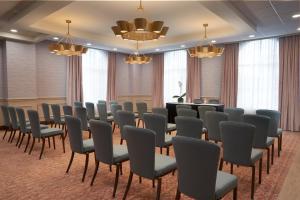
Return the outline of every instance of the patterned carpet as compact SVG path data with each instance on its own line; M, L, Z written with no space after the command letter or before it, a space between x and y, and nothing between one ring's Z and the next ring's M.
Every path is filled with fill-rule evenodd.
M23 144L20 150L15 147L16 139L11 145L0 139L0 199L12 200L45 199L90 199L112 199L112 192L114 181L114 167L111 173L108 166L101 164L94 185L90 187L90 183L94 168L94 157L90 156L90 162L85 182L81 182L85 156L76 154L69 174L65 174L70 155L70 149L67 139L66 154L62 153L61 139L56 139L56 151L52 148L45 148L45 153L42 160L38 160L41 144L37 143L31 155L22 153L26 145ZM261 186L258 183L258 171L256 178L256 186L255 199L260 200L276 200L295 154L297 145L300 141L300 134L285 132L283 139L283 150L281 158L275 157L274 164L271 168L269 176L266 173L265 159L263 163L263 177ZM144 179L140 185L135 175L127 199L154 199L156 194L156 190L152 188L152 182ZM239 177L238 182L239 186L238 191L238 199L245 200L250 198L251 168L235 167L233 173ZM162 187L161 199L174 199L176 191L177 183L176 176L168 175L163 178ZM129 165L128 161L123 168L123 176L120 176L116 199L122 199L125 189L129 173ZM119 133L114 133L114 142L119 144ZM223 199L232 199L232 192ZM224 171L229 172L229 166L224 165ZM182 195L182 199L190 199L183 195ZM277 141L274 149L277 150ZM173 149L170 154L173 156ZM1 137L4 132L0 132Z

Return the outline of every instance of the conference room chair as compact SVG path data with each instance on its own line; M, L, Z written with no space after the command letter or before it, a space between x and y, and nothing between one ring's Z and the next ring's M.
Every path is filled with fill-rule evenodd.
M98 104L106 104L106 101L104 100L98 100Z
M133 110L133 103L129 101L125 101L123 104L123 107L125 111L133 112L136 118L138 118L139 114L138 116L138 113L134 113Z
M121 145L123 144L123 140L126 139L126 135L124 131L124 126L128 125L129 126L134 126L135 128L136 124L135 121L135 117L133 113L128 111L126 111L118 110L116 113L118 120L120 129L121 137L120 143Z
M68 135L70 143L71 151L72 151L71 156L66 173L68 173L72 164L75 153L85 155L85 165L83 174L82 178L82 182L84 182L86 173L87 171L89 160L89 154L94 152L94 144L93 139L87 139L83 140L82 129L80 119L70 116L66 116L66 125L68 129L69 133Z
M228 121L242 122L240 121L242 121L242 117L244 113L244 109L240 108L226 108L223 110L225 111L223 112L228 114Z
M54 127L56 128L58 124L58 128L61 128L61 124L62 126L62 130L65 130L65 120L64 116L61 115L60 106L59 104L51 104L51 106L54 122Z
M89 138L91 138L91 133L89 123L87 117L87 113L86 108L82 107L75 107L75 117L79 119L81 124L81 131L88 131L89 135Z
M176 105L176 111L178 115L178 109L192 109L192 106L190 105Z
M107 106L107 102L104 100L98 100L98 104L105 104L105 106ZM107 115L110 116L112 115L111 111L108 111L107 109ZM117 102L115 101L112 102L115 104L117 104ZM99 112L99 111L98 110L98 112Z
M193 102L195 104L203 104L204 103L204 99L202 98L198 98L200 99L194 99Z
M185 116L178 116L174 118L177 126L177 131L176 135L179 136L191 137L192 138L201 139L202 134L203 124L202 120L201 120L197 118Z
M198 106L198 109L199 117L203 122L203 131L205 135L205 139L208 140L208 136L206 123L205 114L208 111L216 111L216 108L214 106L210 106L204 105L206 106Z
M263 149L267 150L267 174L269 174L270 164L270 147L272 147L272 155L271 162L273 165L274 155L274 138L268 136L270 126L270 122L271 120L269 117L261 115L250 115L248 114L243 116L243 120L241 121L251 124L255 126L255 133L254 138L253 147L259 149Z
M219 99L209 99L208 102L208 104L219 104L220 103Z
M254 199L255 179L255 171L256 167L255 165L259 160L259 184L261 184L262 168L262 161L263 151L259 149L254 149L253 145L255 134L255 126L246 123L240 122L231 122L220 122L220 128L222 137L223 147L223 155L220 161L220 170L222 170L224 161L230 163L231 167L231 173L233 173L233 164L240 166L250 167L252 170L251 193L251 199Z
M48 138L49 142L51 137L60 136L62 141L63 149L64 154L65 152L65 144L64 133L61 129L57 128L49 128L41 129L41 127L38 112L33 110L28 110L28 115L30 123L32 133L33 141L30 149L29 154L30 155L32 151L35 144L35 139L41 139L42 141L42 147L39 158L40 160L42 157L42 155L44 151L45 143L45 139Z
M144 128L144 118L143 120L144 114L148 112L147 103L143 102L137 102L136 104L138 115L138 126L137 124L138 128L140 123L142 120L142 124Z
M215 143L222 142L220 130L219 126L220 122L224 121L228 121L228 114L221 112L212 111L208 111L205 113L206 125L208 136L208 140L211 140L217 142Z
M11 106L8 106L9 118L10 116L11 122L11 126L12 130L8 140L9 143L12 143L14 138L17 131L19 131L19 135L20 133L19 124L17 118L15 107Z
M50 115L50 113L49 104L45 103L43 103L41 104L44 118L45 122L46 125L50 125L52 127L54 123L54 119L53 116Z
M181 116L192 117L197 118L197 111L190 109L183 108L179 108L178 110L177 108L177 116Z
M83 103L78 101L75 101L74 103L74 107L83 107Z
M112 166L112 165L116 166L116 172L113 192L113 196L114 198L117 190L117 189L120 171L122 174L122 163L129 160L128 150L126 145L117 145L113 144L112 132L112 128L111 125L106 122L95 120L90 121L92 135L93 137L95 153L95 168L92 180L90 185L92 186L96 177L98 170L99 166L99 162Z
M122 106L118 104L112 104L111 106L111 110L114 121L113 128L113 133L115 130L116 126L119 126L119 120L116 113L117 113L118 110L122 110Z
M99 120L106 122L112 123L113 121L113 116L108 116L107 109L107 107L106 103L99 103L97 104L97 108L99 115Z
M64 116L69 115L69 116L73 116L73 111L72 106L68 105L64 105L63 108Z
M155 153L156 140L157 134L153 131L146 129L138 128L130 126L125 126L124 128L126 132L126 139L128 150L130 162L130 173L128 181L124 195L122 200L125 200L129 191L132 182L133 174L135 174L139 176L153 181L158 180L157 192L156 199L160 200L162 177L176 170L177 165L175 159L168 156L163 155ZM151 115L150 113L146 115Z
M168 110L166 108L162 108L158 107L156 108L152 108L152 112L155 114L160 114L166 117L167 121L168 119ZM176 124L172 123L167 123L167 132L171 134L171 132L176 130Z
M156 134L156 138L155 136L156 142L156 147L158 147L160 148L160 152L162 155L162 148L166 148L167 154L168 156L169 154L169 148L172 144L172 136L166 134L167 128L166 130L167 125L167 121L166 117L159 114L149 113L145 113L143 119L144 117L145 126L146 128L151 130L155 132Z
M281 128L277 128L279 127L280 114L281 115L279 111L274 110L258 109L260 110L256 110L256 114L260 115L264 115L270 117L271 119L270 131L268 136L270 137L277 138L278 144L278 157L280 157L280 153L282 149L282 137L283 137L282 133L283 133Z
M5 132L3 136L3 140L4 140L6 136L8 131L12 131L10 119L9 115L8 106L6 105L2 105L1 108L2 113L3 117L3 125L5 129Z
M99 117L96 117L95 110L95 108L94 103L90 102L87 102L85 103L87 112L88 120L95 119L99 120Z
M195 199L204 199L208 200L217 199L221 199L229 192L233 191L233 200L237 200L237 194L238 182L237 177L231 174L217 170L220 153L220 147L214 144L201 140L193 138L179 136L173 137L174 150L176 158L177 167L178 171L178 184L176 196L175 200L179 200L182 193L186 195Z

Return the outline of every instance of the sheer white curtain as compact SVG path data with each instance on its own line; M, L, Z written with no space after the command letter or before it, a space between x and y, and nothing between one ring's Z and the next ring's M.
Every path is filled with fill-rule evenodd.
M279 81L279 40L276 38L270 38L272 39L267 39L251 41L247 42L241 42L239 46L238 76L238 85L237 102L237 106L251 111L258 109L271 109L278 110Z
M108 65L108 54L106 51L94 49L89 49L86 54L85 53L82 57L82 68L83 90L83 96L84 102L90 102L97 103L98 100L104 100L106 99L107 91L107 87Z
M173 102L176 100L173 98L171 98L175 95L180 95L186 92L187 69L187 54L186 50L181 50L177 51L173 51L164 53L164 102ZM181 87L178 85L182 83Z

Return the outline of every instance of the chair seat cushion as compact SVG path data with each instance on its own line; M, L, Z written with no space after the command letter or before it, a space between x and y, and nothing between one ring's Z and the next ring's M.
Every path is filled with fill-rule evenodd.
M165 133L165 142L164 146L168 146L172 145L172 140L173 136L169 135L166 135Z
M259 149L252 149L251 157L251 161L253 165L255 162L261 158L262 158L263 154L263 150Z
M164 175L176 169L177 168L176 161L174 158L164 155L159 154L155 154L155 166L154 170L155 174L155 177L159 177Z
M216 199L220 199L229 192L236 187L237 187L237 181L238 183L237 177L231 174L225 172L219 171L217 172L217 176L215 190Z
M63 134L63 130L56 128L48 128L44 129L41 129L41 136L43 137L47 137L52 136L59 135Z
M176 124L170 123L168 123L167 126L167 131L169 132L177 130L176 129Z
M126 145L113 145L113 162L115 163L119 163L130 159L129 158L127 147Z
M266 141L267 146L271 146L274 142L274 138L270 137L267 137L267 143Z
M92 152L94 151L94 144L93 139L85 139L87 140L83 140L83 152L81 153Z

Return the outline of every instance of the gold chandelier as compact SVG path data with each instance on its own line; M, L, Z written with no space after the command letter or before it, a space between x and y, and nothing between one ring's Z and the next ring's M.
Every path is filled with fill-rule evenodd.
M224 48L222 47L217 47L212 44L210 44L206 46L199 46L193 47L188 49L189 54L191 57L206 58L211 58L217 56L221 56L224 50ZM208 38L207 37L206 29L208 26L208 24L203 24L203 26L205 30L204 40Z
M155 21L151 22L144 18L135 18L133 22L126 21L124 20L120 20L116 22L117 26L111 26L112 30L116 36L120 37L125 40L133 40L140 41L155 40L160 38L165 37L168 31L169 27L163 26L165 22L161 21ZM143 11L144 9L141 0L138 8L136 9Z
M70 56L80 56L85 53L86 53L88 49L85 47L81 45L74 44L71 38L71 36L69 30L69 26L71 22L71 20L66 20L67 26L68 27L67 29L66 38L62 38L61 40L56 43L52 44L49 45L48 48L51 52L57 55Z
M138 41L137 42L137 50L136 54L127 56L125 59L125 62L129 64L147 64L153 59L150 56L142 55L139 54L139 50Z

